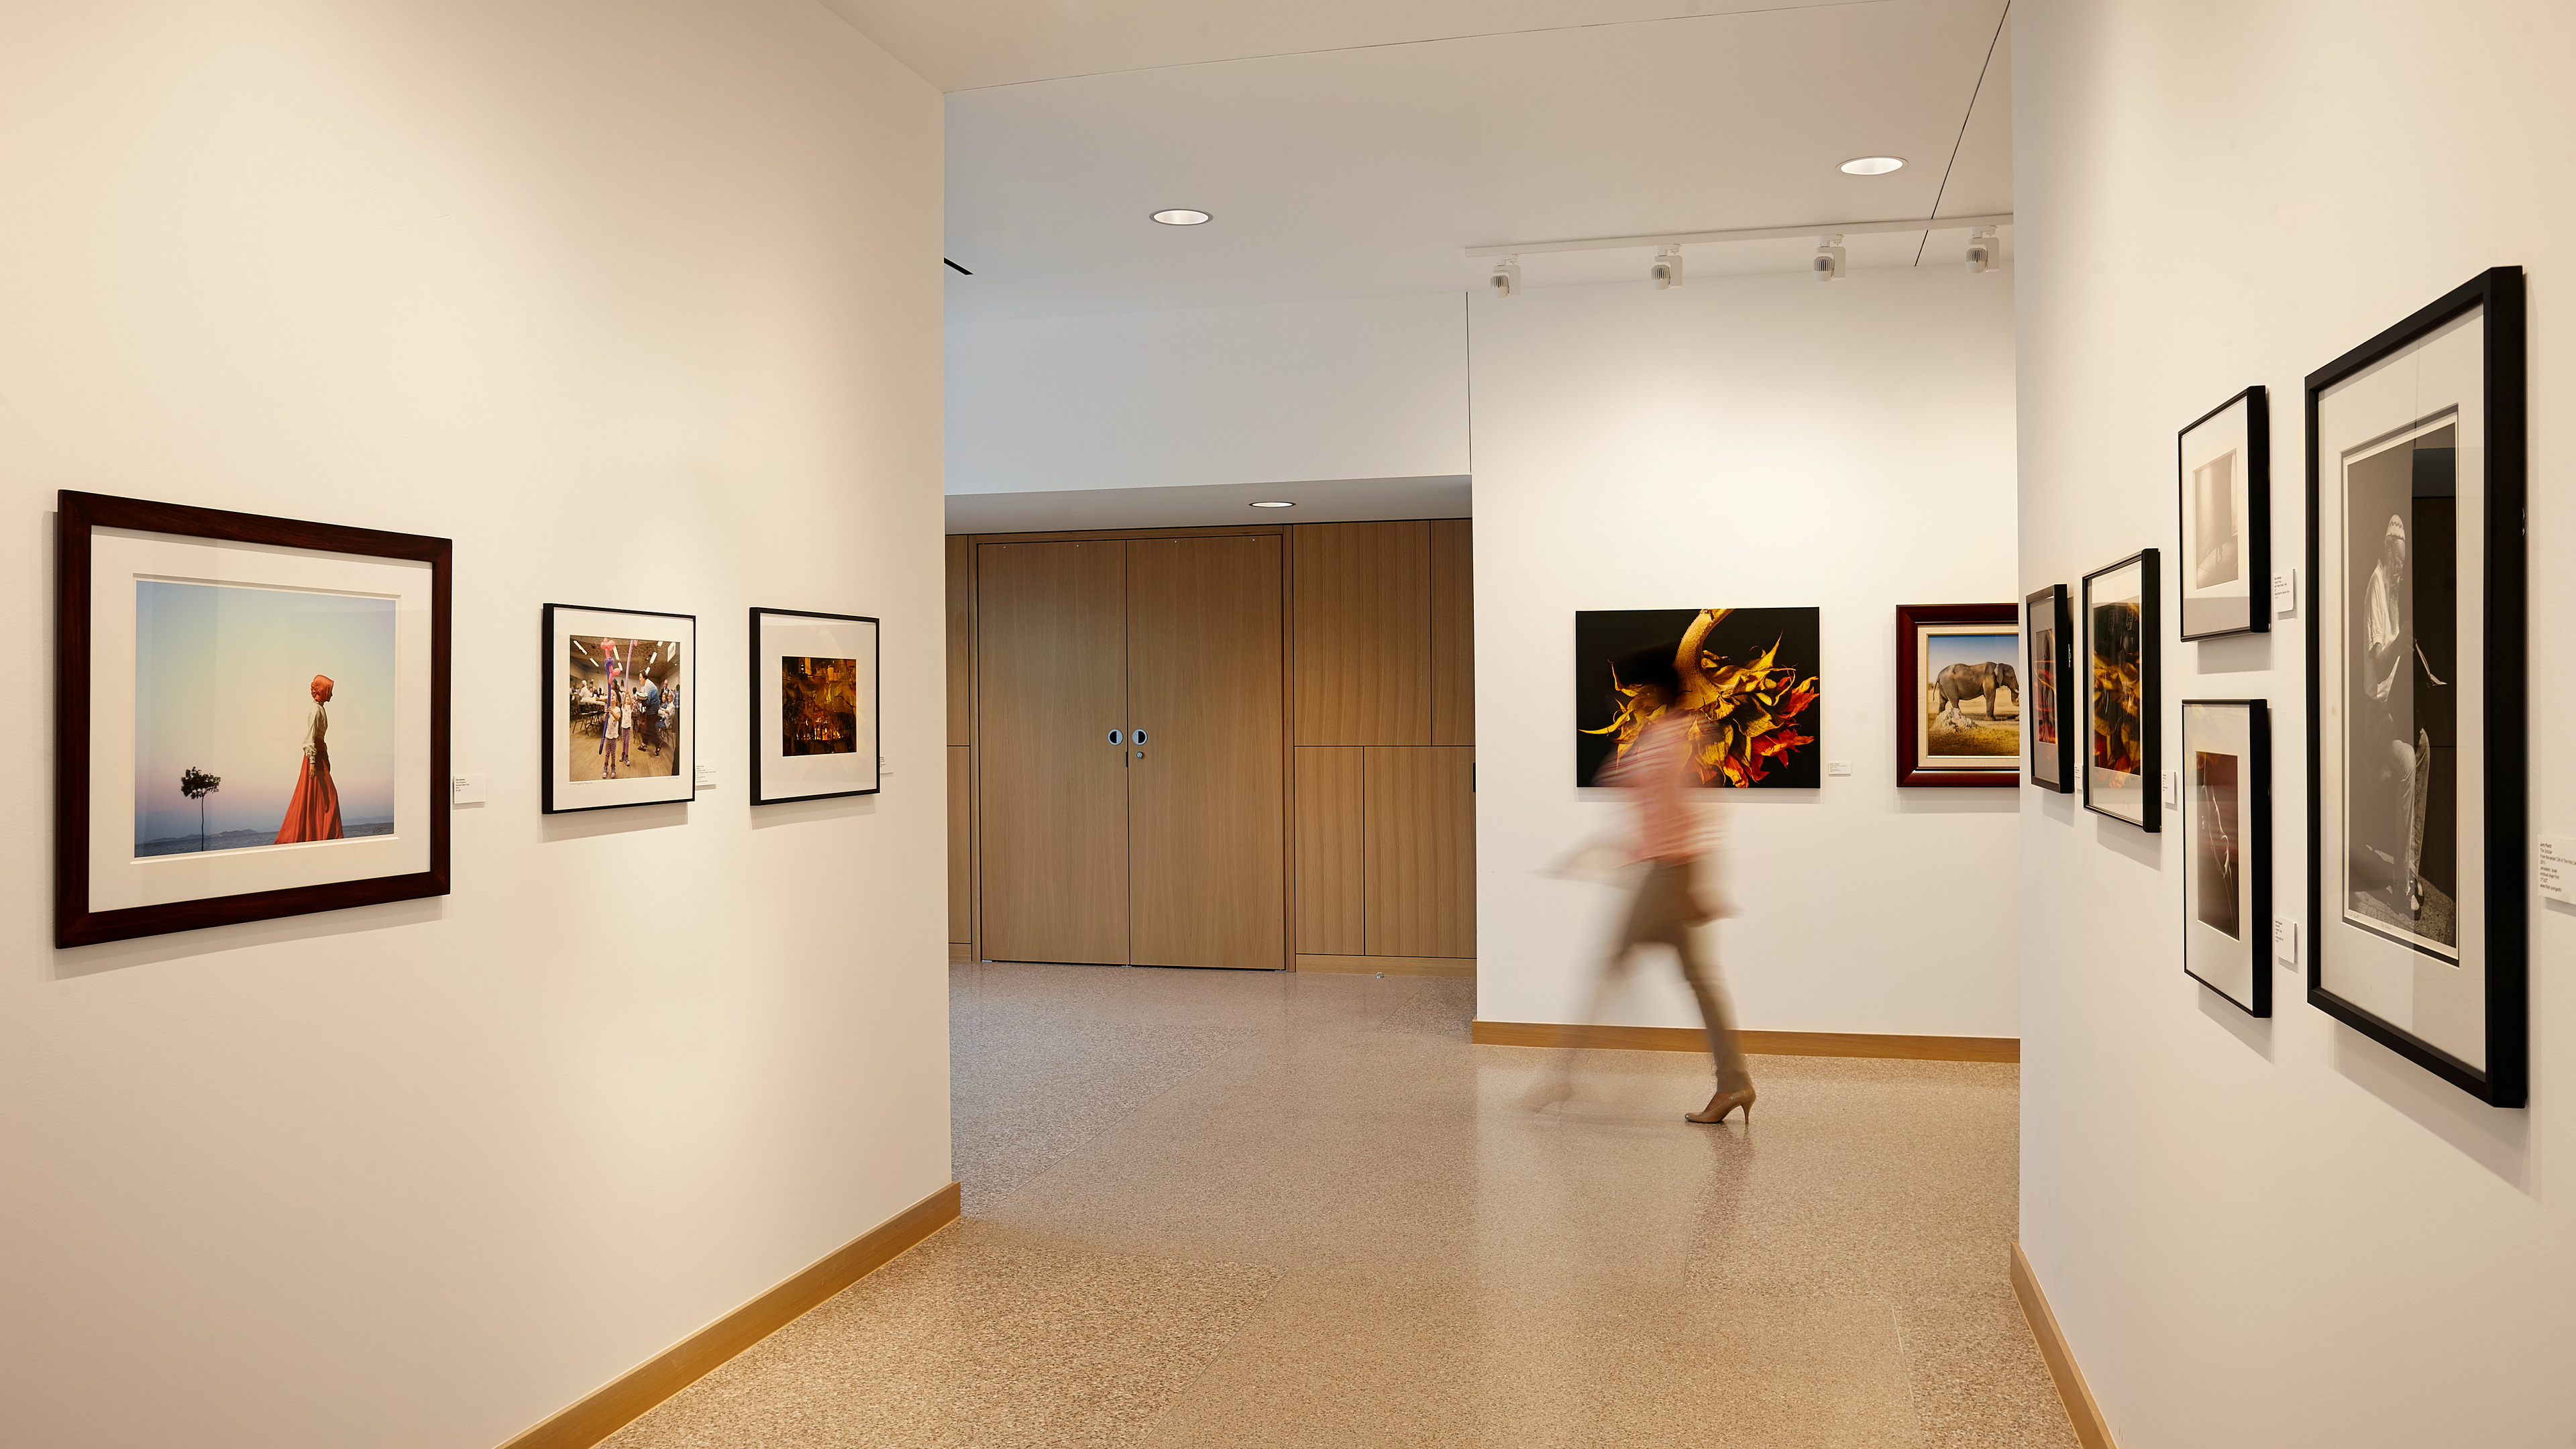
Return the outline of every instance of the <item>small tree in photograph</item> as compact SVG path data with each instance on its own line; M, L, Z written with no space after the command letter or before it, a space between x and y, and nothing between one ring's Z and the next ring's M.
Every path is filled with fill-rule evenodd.
M199 803L201 810L201 852L207 849L206 809L204 797L220 789L220 777L205 773L192 765L183 772L181 787L183 794Z

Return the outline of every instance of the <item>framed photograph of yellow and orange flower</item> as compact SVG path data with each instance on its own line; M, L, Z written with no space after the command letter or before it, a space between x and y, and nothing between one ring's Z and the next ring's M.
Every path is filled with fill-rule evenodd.
M2156 833L2160 828L2161 789L2159 552L2151 548L2083 577L2081 605L2089 708L2083 750L2083 797L2086 808Z
M66 947L446 894L449 888L448 721L453 573L450 540L67 491L59 495L55 944Z
M755 607L750 610L751 803L757 805L879 792L879 620L870 617Z
M1814 607L1582 610L1576 614L1576 784L1590 785L1668 708L1693 715L1696 783L1711 788L1818 788L1822 777L1820 730L1820 612ZM1668 702L1657 701L1662 692L1621 673L1660 672L1668 661L1678 685Z
M2019 609L2012 603L1897 606L1897 783L1903 787L1952 786L2012 788L2018 784L2025 690L2017 665L2020 656Z

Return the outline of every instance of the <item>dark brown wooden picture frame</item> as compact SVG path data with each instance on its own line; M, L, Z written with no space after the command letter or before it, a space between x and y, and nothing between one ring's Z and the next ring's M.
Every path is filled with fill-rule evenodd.
M1993 625L2017 634L2020 629L2020 606L2008 602L1987 604L1899 605L1896 609L1896 781L1900 787L2015 788L2022 775L2022 742L2028 734L2027 682L2017 676L2009 686L2017 711L2019 736L2014 751L1990 766L1925 766L1918 762L1925 692L1932 684L1922 678L1916 657L1918 630L1926 625ZM2021 652L2018 643L2011 653L2016 660Z
M58 494L55 824L55 945L69 947L448 894L450 890L450 833L453 562L451 540L64 490ZM128 908L93 910L90 903L93 534L104 528L426 563L431 565L428 800L429 861L427 870L355 880L250 892Z

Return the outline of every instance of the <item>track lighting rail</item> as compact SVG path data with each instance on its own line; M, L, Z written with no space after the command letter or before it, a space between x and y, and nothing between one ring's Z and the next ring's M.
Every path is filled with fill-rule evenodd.
M1849 235L1980 229L2014 224L2012 213L1903 220L1817 223L1791 227L1681 233L1665 233L1618 237L1488 245L1465 248L1464 256L1474 258L1627 248L1672 247L1710 243L1802 239L1837 233Z

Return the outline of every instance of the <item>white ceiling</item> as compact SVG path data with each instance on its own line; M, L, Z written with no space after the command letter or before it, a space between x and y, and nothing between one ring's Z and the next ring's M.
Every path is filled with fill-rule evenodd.
M1265 5L1136 0L825 0L906 63L947 90L947 253L977 275L948 278L948 317L962 321L1454 291L1479 285L1490 264L1461 255L1472 245L1933 216L2010 210L2008 35L2000 35L2006 0L1701 0L1321 0ZM1650 250L1524 256L1531 287L1641 277ZM1687 252L1691 275L1803 268L1812 242L1697 245ZM1853 266L1956 264L1963 231L1850 239ZM1904 170L1875 179L1840 174L1839 162L1866 153L1907 157ZM1196 229L1157 226L1146 213L1170 205L1204 208L1217 220Z

